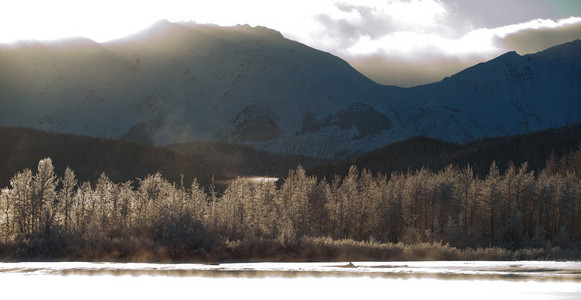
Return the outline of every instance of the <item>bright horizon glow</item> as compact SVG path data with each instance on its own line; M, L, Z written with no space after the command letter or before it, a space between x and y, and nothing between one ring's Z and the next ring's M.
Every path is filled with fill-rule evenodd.
M213 24L223 26L231 26L239 24L259 25L282 31L290 31L294 25L290 24L288 18L280 18L279 15L286 14L299 20L306 19L309 14L313 14L318 10L327 11L333 8L329 3L318 2L314 4L304 0L297 1L292 4L281 5L275 1L254 0L244 1L219 0L207 1L189 1L177 0L155 1L120 0L105 0L89 4L80 1L62 0L46 1L22 0L4 4L0 17L0 27L13 29L0 31L0 43L10 43L29 40L47 41L79 37L85 37L100 43L122 38L142 30L161 20L167 20L171 22L194 22L202 24ZM264 14L265 10L273 14Z
M462 60L469 64L491 59L507 51L518 50L509 48L518 46L501 43L504 38L529 30L538 31L552 29L568 33L558 40L564 42L581 37L581 3L576 0L557 0L549 2L542 0L527 0L525 5L522 0L459 1L449 0L301 0L287 1L253 0L241 1L233 0L193 1L183 0L145 1L129 0L75 1L71 0L23 0L4 3L0 15L0 44L31 40L49 41L61 39L83 37L102 43L122 38L145 29L160 20L229 26L244 24L267 27L281 32L284 36L320 50L329 52L351 62L368 57L383 57L385 62L394 60L411 63L449 59ZM540 44L548 46L556 45L554 40L544 40L539 35Z

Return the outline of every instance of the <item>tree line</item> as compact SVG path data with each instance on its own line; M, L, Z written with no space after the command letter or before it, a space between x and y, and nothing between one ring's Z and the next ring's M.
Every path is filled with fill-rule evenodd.
M462 169L452 166L436 172L425 169L386 176L351 167L345 177L337 176L328 180L307 175L302 166L290 171L282 182L263 181L255 182L245 178L235 179L220 193L212 186L204 187L194 179L190 185L171 183L158 173L133 181L114 184L104 172L94 185L89 182L79 183L73 170L67 168L61 178L55 174L52 159L46 158L39 161L36 172L26 169L15 174L10 181L10 186L1 190L0 198L0 255L15 257L56 257L73 259L102 258L122 259L144 254L148 260L153 254L171 259L225 259L229 250L246 247L240 257L274 257L293 251L313 238L328 241L371 241L382 244L399 243L409 245L424 243L437 243L461 249L469 248L498 247L508 249L545 248L579 249L581 245L581 177L574 171L560 172L554 160L540 173L529 171L526 163L519 166L510 165L504 173L493 162L486 177L478 177L469 166ZM276 247L259 247L265 243Z
M361 169L365 168L375 174L379 172L389 174L393 172L403 172L425 168L433 170L442 170L448 165L465 166L470 165L476 175L484 178L488 173L490 165L494 160L501 172L505 172L511 162L518 166L527 161L530 170L538 172L545 168L547 161L550 157L559 158L574 153L581 144L581 123L572 125L514 136L502 137L492 137L474 141L463 145L451 143L427 137L416 137L391 143L383 147L368 151L344 161L340 160L308 167L306 172L320 177L332 177L336 174L346 175L350 166L354 165Z
M159 172L169 181L179 183L182 175L185 182L191 182L194 177L201 185L208 186L214 176L217 189L221 190L225 187L221 182L240 176L265 175L276 177L284 177L288 171L300 164L308 168L325 160L296 155L274 154L247 146L214 142L196 142L155 147L119 140L105 139L69 134L52 133L30 128L0 127L0 136L4 145L0 149L0 187L8 186L11 178L17 172L27 168L34 170L39 160L46 157L52 157L55 170L58 174L63 174L67 166L73 169L78 180L82 182L89 181L94 185L104 171L113 182L124 182Z

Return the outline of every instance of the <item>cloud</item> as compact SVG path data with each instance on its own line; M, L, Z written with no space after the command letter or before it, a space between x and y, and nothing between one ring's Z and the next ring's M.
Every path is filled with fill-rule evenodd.
M550 19L538 19L492 28L480 28L471 30L460 36L445 36L436 32L403 30L387 33L378 38L362 35L357 39L353 36L343 49L338 50L339 54L358 70L378 83L405 87L435 82L477 63L489 60L508 51L516 51L521 54L525 54L540 51L555 45L581 38L581 17L571 17L555 21Z
M544 15L561 15L553 12L546 14L547 4L541 1L518 0L510 1L492 0L492 4L488 2L469 0L462 1L452 0L362 0L355 4L342 1L333 3L336 9L324 14L319 14L314 17L318 26L312 35L313 39L303 41L310 45L346 58L360 56L381 55L406 59L430 56L491 57L515 47L523 48L527 41L520 42L515 38L506 40L506 44L498 41L515 32L523 31L522 38L526 35L524 31L529 32L539 32L539 34L529 34L531 42L534 36L543 37L544 42L538 41L537 50L544 49L551 39L550 34L558 33L564 37L552 39L564 41L570 36L575 36L575 32L566 32L552 29L569 25L578 18L562 19L558 21L548 18L543 19L530 17ZM567 0L559 0L554 3L563 3ZM493 11L490 5L498 4ZM495 12L503 17L494 17Z
M473 30L479 28L492 28L501 27L506 25L524 22L541 17L540 12L547 14L546 6L540 2L535 0L514 0L510 1L502 0L489 0L485 1L477 0L442 0L443 4L450 13L451 17L450 21L457 25L465 25L466 30Z
M572 40L581 39L581 18L573 18L569 21L580 20L577 22L573 22L559 26L534 29L527 29L516 31L507 35L502 38L498 38L496 42L504 49L511 49L522 55L523 54L534 53L546 49L555 45L561 44L572 41Z
M468 30L480 28L496 28L514 24L523 23L537 19L551 19L555 20L569 17L573 15L581 15L581 6L578 0L553 0L549 1L543 0L489 0L485 1L477 0L440 0L441 3L449 13L450 21L457 25L466 25Z
M326 14L319 14L315 16L315 20L318 21L323 28L323 34L332 35L339 37L345 37L349 39L355 39L361 36L368 36L374 38L380 37L387 33L395 31L397 28L393 19L387 16L383 15L377 7L373 7L345 4L338 4L336 6L341 13L340 15Z
M349 54L347 50L359 44L362 40L379 41L389 35L404 31L426 33L442 32L442 21L445 17L446 13L445 9L438 0L389 0L364 0L356 2L338 1L333 2L333 9L314 15L315 27L311 33L312 40L305 40L306 43L317 48L326 50L340 55Z

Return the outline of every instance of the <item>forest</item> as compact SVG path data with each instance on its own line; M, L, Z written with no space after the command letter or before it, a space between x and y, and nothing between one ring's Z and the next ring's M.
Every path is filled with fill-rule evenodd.
M300 164L306 168L326 161L297 155L275 154L254 149L248 146L210 142L200 142L168 145L164 147L139 144L122 140L104 139L78 135L53 133L29 128L0 126L0 138L2 142L0 149L0 187L8 186L12 175L24 169L35 169L39 160L49 156L53 161L56 173L63 174L67 166L74 170L78 181L89 181L94 184L104 171L111 180L118 182L124 182L159 172L163 173L165 179L171 182L179 183L183 175L184 182L191 182L195 177L201 185L208 186L214 176L217 189L224 189L222 181L240 176L264 176L283 177L292 169Z
M329 178L310 176L300 166L278 182L266 181L257 182L242 178L231 180L223 191L217 191L213 184L204 187L195 179L189 185L167 181L160 172L131 181L115 183L104 172L95 183L78 182L74 170L67 168L62 175L56 174L50 157L40 160L35 171L26 168L11 177L10 186L0 191L0 257L7 259L38 259L148 261L305 260L504 259L579 259L581 240L581 150L558 159L553 157L540 172L530 171L526 162L518 166L511 164L502 173L494 161L485 177L477 176L471 167L458 168L451 165L439 171L425 169L382 175L352 166L346 175Z
M537 172L542 171L551 157L562 157L576 151L581 143L581 123L513 136L492 137L473 141L467 144L457 144L426 137L417 137L395 142L348 159L318 164L309 167L305 166L309 174L315 175L320 178L325 177L333 177L336 173L345 176L352 165L356 166L360 169L367 169L374 174L379 172L385 174L418 170L425 168L432 170L442 170L450 164L457 166L466 166L470 165L476 175L483 177L487 175L491 164L494 160L501 172L505 172L510 163L517 165L527 162L530 170Z

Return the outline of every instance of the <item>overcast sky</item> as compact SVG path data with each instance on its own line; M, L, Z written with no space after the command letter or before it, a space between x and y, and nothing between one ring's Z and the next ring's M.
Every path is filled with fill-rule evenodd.
M0 43L32 39L46 40L82 36L101 42L119 38L143 29L161 19L172 21L189 21L227 26L239 24L261 25L277 30L289 38L342 57L363 73L379 83L403 86L409 86L437 81L475 63L491 59L507 51L515 50L521 54L536 52L551 46L581 38L581 0L362 0L356 1L310 0L277 1L271 0L206 0L202 1L166 0L161 1L115 0L83 1L57 0L20 0L3 3L0 12Z

